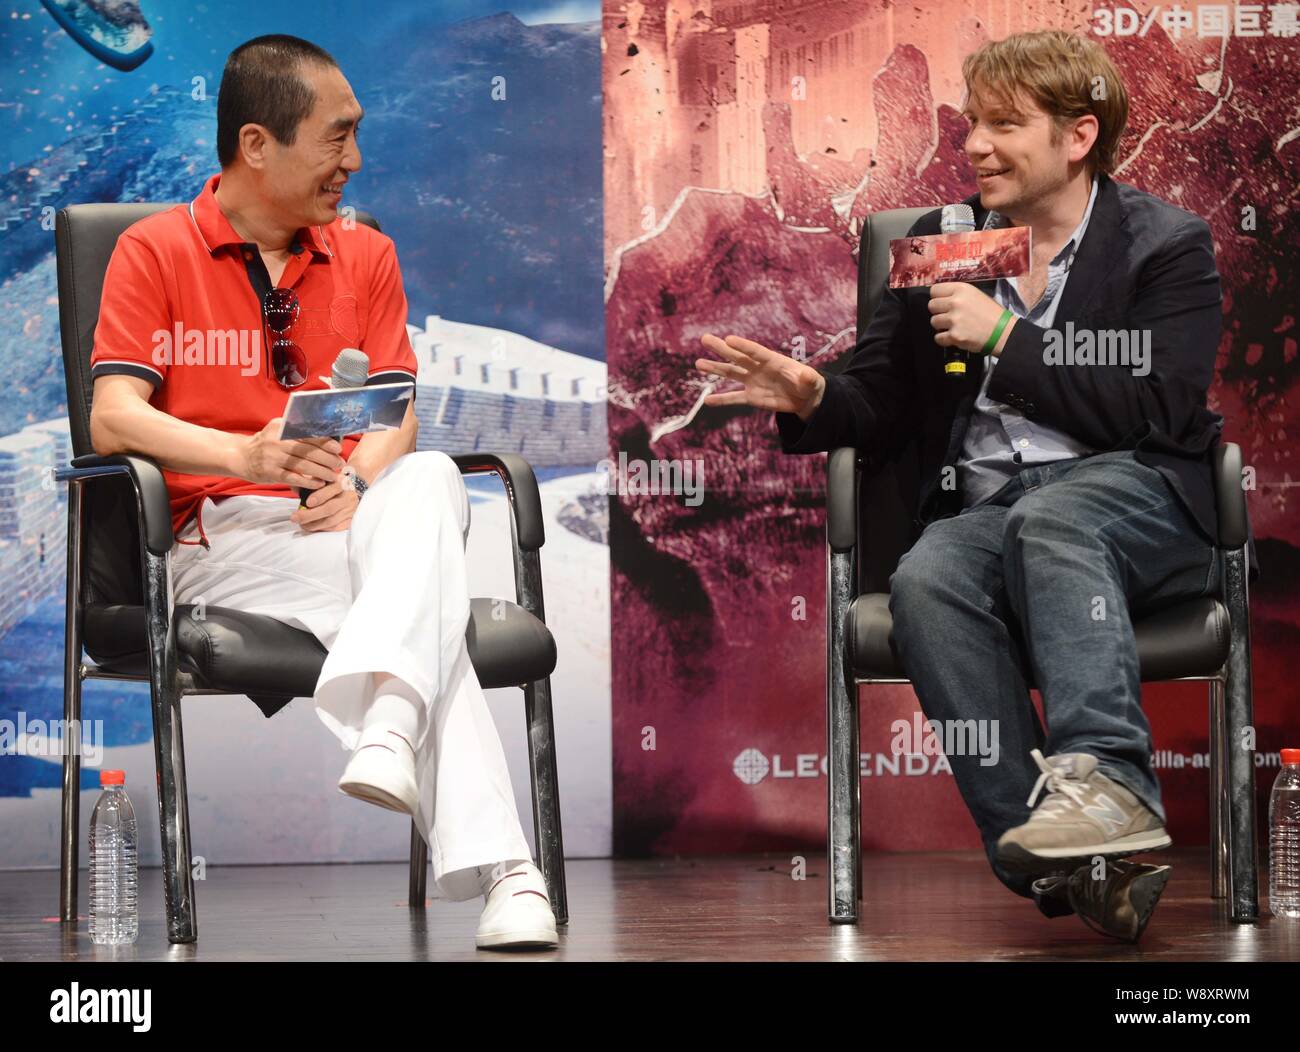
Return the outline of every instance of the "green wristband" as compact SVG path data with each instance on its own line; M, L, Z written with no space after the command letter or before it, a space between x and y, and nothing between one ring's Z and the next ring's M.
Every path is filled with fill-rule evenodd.
M988 340L981 350L981 355L989 355L995 347L1007 324L1013 316L1012 309L1005 308L993 330Z

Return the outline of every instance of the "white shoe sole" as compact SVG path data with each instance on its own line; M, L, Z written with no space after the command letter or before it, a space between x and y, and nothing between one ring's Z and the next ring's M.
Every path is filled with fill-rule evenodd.
M558 943L558 937L555 928L538 928L480 934L476 935L476 946L481 949L523 947L555 947Z
M1073 845L1066 847L1029 849L1015 843L1009 844L998 850L998 860L1009 869L1032 872L1036 863L1045 861L1080 860L1085 861L1098 856L1108 859L1167 848L1172 845L1172 838L1163 830L1138 833L1114 840L1088 845Z

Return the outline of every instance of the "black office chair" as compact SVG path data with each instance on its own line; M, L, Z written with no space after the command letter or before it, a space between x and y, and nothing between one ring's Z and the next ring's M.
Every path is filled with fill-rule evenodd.
M170 205L93 204L68 207L57 214L56 245L61 334L74 459L54 476L69 483L64 715L68 727L80 726L82 679L95 678L150 682L168 938L171 943L193 942L197 935L180 702L188 694L246 694L269 718L295 697L311 697L327 652L313 635L268 617L209 605L196 620L193 605L172 606L169 557L174 541L168 493L161 470L151 458L135 455L96 456L90 440L90 360L106 265L120 234L133 223ZM483 687L521 686L524 692L537 855L558 923L568 920L550 682L557 658L555 642L545 623L539 551L545 540L540 497L532 467L518 454L489 452L453 456L463 474L496 473L502 478L509 504L517 602L474 597L467 634L468 654ZM63 755L60 920L74 923L77 917L80 754L70 749ZM413 821L410 844L409 905L424 908L428 846ZM358 212L357 220L379 229L373 218ZM94 663L83 663L83 647Z
M854 923L862 894L860 808L858 684L907 684L892 645L892 620L888 606L889 579L901 557L918 537L913 521L920 481L914 444L878 458L846 446L830 451L827 464L828 619L827 632L828 815L829 917L832 922ZM1220 534L1221 594L1172 605L1134 621L1142 681L1201 680L1210 682L1212 896L1219 898L1231 893L1231 918L1241 922L1258 916L1254 798L1254 749L1247 731L1253 724L1248 608L1248 522L1239 446L1223 442L1216 448L1215 479ZM903 236L928 208L908 208L869 214L862 230L859 263L857 333L864 332L883 294L890 262L889 240Z

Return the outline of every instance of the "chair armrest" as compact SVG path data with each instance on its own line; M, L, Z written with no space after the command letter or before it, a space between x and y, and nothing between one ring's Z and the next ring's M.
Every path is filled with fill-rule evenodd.
M68 481L108 477L125 474L130 477L137 493L143 538L149 551L156 555L163 555L171 550L174 540L169 496L162 472L153 459L137 454L115 454L106 456L88 454L73 458L70 467L56 470L53 476L60 481Z
M477 452L453 455L451 459L457 464L463 474L496 473L502 478L515 527L515 537L518 547L525 551L537 551L544 543L544 527L539 490L532 467L522 456L512 453Z
M840 447L830 451L827 462L827 485L826 489L827 511L827 541L833 552L851 551L857 544L858 523L857 482L858 453L854 447Z
M1243 483L1241 449L1237 443L1221 442L1214 449L1213 473L1220 547L1230 549L1239 549L1247 543L1249 528L1246 495Z

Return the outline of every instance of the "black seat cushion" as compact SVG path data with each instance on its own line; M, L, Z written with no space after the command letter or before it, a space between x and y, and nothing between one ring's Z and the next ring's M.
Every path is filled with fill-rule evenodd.
M194 605L181 605L174 608L179 669L194 676L196 687L249 696L269 718L295 697L312 697L327 651L313 635L267 616L208 605L203 620L194 619ZM545 624L516 604L503 599L473 597L466 639L472 664L483 688L518 686L550 676L558 657L554 639ZM144 606L93 604L86 605L83 628L86 651L101 670L148 679L148 673Z
M1212 675L1220 670L1227 658L1230 630L1227 610L1217 598L1205 597L1179 603L1142 616L1134 624L1142 681L1157 681L1184 677ZM892 618L885 592L860 595L850 606L846 628L850 666L859 678L901 678L905 676L892 644Z

